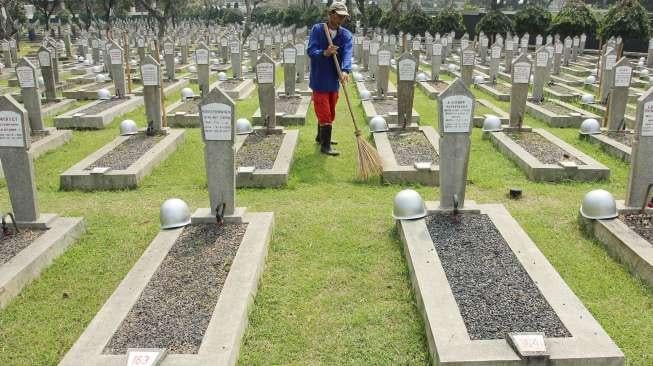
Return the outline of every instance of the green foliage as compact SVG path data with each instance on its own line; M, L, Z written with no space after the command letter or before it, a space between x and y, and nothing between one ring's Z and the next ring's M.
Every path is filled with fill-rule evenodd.
M292 5L288 7L283 11L283 20L282 24L287 27L292 25L301 26L303 25L302 22L303 9L297 5Z
M601 23L599 31L600 37L605 40L613 36L620 36L625 39L647 39L651 33L651 29L646 9L643 6L639 0L622 0L611 6Z
M222 23L225 24L232 24L236 23L241 24L244 20L244 16L242 12L238 9L236 8L226 8L228 9L224 9L224 12L222 16Z
M492 10L485 14L477 24L475 29L478 34L482 31L487 35L501 34L504 35L509 31L513 31L512 21L504 14L498 10Z
M423 35L429 30L431 24L431 20L427 14L423 11L421 7L416 5L412 7L409 11L403 13L400 18L399 27L401 31L414 35L418 34Z
M463 21L462 14L453 7L448 7L439 12L435 17L431 19L431 28L430 32L433 34L438 33L448 33L455 30L457 36L459 36L466 32L466 27Z
M380 23L389 33L397 35L400 29L400 14L388 10L384 12L381 18Z
M316 5L310 5L304 12L302 19L302 24L309 27L319 22L324 21L325 17L325 13L322 8L321 8Z
M514 31L521 37L524 33L528 33L534 35L540 34L544 36L550 25L552 16L550 12L538 5L529 4L515 13L514 18Z
M553 33L558 33L563 38L583 34L581 33L586 33L588 36L595 33L597 27L597 23L596 19L582 0L568 0L558 14L555 15L552 21L550 32Z
M365 14L361 20L363 25L370 28L374 28L379 27L381 23L381 19L383 15L383 10L376 4L374 3L366 7Z

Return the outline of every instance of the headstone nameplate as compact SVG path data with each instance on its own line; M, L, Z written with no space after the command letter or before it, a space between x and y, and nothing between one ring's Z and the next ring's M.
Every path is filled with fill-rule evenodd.
M653 136L653 101L650 101L643 104L643 110L641 132L641 136L645 137L649 137Z
M531 67L530 63L524 62L518 62L513 65L514 69L513 76L513 83L529 83L530 79L530 67Z
M268 84L273 83L274 79L274 65L271 63L259 63L256 67L257 80L259 84Z
M411 81L415 80L416 64L414 60L410 59L405 59L398 62L399 78L400 81Z
M26 147L26 137L24 134L24 129L22 119L19 113L12 111L7 110L3 111L0 111L0 147Z
M50 53L46 51L46 52L41 51L38 54L39 65L43 67L44 66L51 66L51 58Z
M442 99L442 108L443 114L442 118L443 124L443 131L446 133L462 133L460 132L468 133L470 130L473 102L473 100L467 96L463 95L452 95Z
M20 87L23 88L32 88L36 86L35 81L33 70L29 66L16 67L16 72Z
M202 121L205 140L220 141L228 141L232 139L232 108L228 105L221 103L209 103L201 106L202 116Z
M631 82L632 68L629 66L619 66L615 68L615 76L614 87L629 87Z
M141 66L142 82L144 86L159 86L159 78L158 69L155 65L149 64L145 64Z

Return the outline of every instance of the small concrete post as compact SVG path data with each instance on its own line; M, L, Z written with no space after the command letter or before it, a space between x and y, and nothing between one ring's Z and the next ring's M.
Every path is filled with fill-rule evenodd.
M513 40L509 37L505 40L505 70L503 70L507 73L510 73L511 71L512 64L513 58L514 44Z
M16 39L12 37L9 38L9 43L10 51L12 58L12 60L18 60L18 51Z
M564 40L563 59L563 65L565 66L570 66L571 56L572 41L571 37L567 36Z
M601 103L607 103L608 96L612 88L614 79L614 69L616 65L617 61L617 56L615 50L611 47L607 47L605 55L602 59L601 66L601 76L599 88L599 99Z
M479 51L479 57L482 65L486 65L487 64L487 60L489 43L489 38L484 35L481 37L479 37L479 44L480 42Z
M297 83L302 84L305 82L306 71L308 60L306 53L306 48L304 44L304 40L299 39L295 45L296 53L296 76Z
M136 40L137 50L137 52L139 57L139 61L142 62L145 58L146 53L145 48L145 39L144 37L139 35Z
M640 209L646 206L651 198L651 188L653 184L653 87L642 95L638 100L633 142L632 147L630 176L627 189L626 199L625 203L627 207Z
M54 74L52 67L52 55L50 51L45 46L41 46L37 52L38 59L40 68L41 74L43 78L45 86L45 95L46 101L53 101L57 100L56 91L56 84Z
M582 54L584 53L586 44L587 36L585 33L582 33L580 37L579 53Z
M162 131L162 118L160 78L160 65L151 55L147 55L141 65L141 71L143 86L143 95L148 125L151 123L155 131L158 132Z
M49 50L51 55L52 71L54 75L55 82L57 85L60 83L59 60L59 55L56 42L52 41L53 42L48 42L44 45Z
M625 114L629 88L630 88L632 73L632 67L627 58L623 57L617 63L614 68L612 88L608 99L607 116L607 126L610 131L617 131L625 128Z
M272 53L272 37L269 35L265 35L264 38L264 42L263 53L269 55L273 54Z
M378 54L380 46L379 42L375 41L371 41L369 46L368 59L368 72L371 77L375 79L378 66Z
M253 71L255 70L255 68L256 62L258 58L259 42L255 39L257 38L250 38L249 43L249 48L248 52L249 54L249 69Z
M32 157L29 153L30 143L30 128L27 122L27 111L8 94L0 96L0 159L6 180L14 216L17 223L34 222L39 218L39 214L35 176ZM17 69L27 59L23 58L19 63Z
M13 62L12 55L10 50L9 41L7 40L1 40L1 45L3 53L3 59L4 63L7 68L13 67Z
M189 41L188 37L184 36L181 41L181 56L180 61L182 65L184 65L188 64L189 46Z
M201 95L204 96L209 93L209 57L210 53L208 48L204 42L200 41L198 45L195 50L195 60L197 67L198 83Z
M545 47L541 47L536 51L535 58L535 62L532 93L532 97L535 102L540 102L544 100L544 87L546 82L548 78L549 68L549 53Z
M556 41L554 47L553 68L553 74L556 75L560 75L561 67L562 54L563 50L563 45L560 41Z
M229 40L227 36L222 36L220 40L220 52L222 60L222 64L226 64L229 60L230 59Z
M398 105L397 112L398 123L402 128L406 128L412 122L412 114L414 95L416 73L417 71L417 62L413 56L409 53L405 53L400 56L397 62L397 101Z
M235 149L234 145L235 133L234 123L235 119L235 103L218 88L214 88L203 97L200 103L199 113L202 126L202 135L204 142L204 154L211 214L215 216L224 204L224 216L233 215L235 210L235 189L236 185L235 164Z
M529 33L524 33L520 41L520 53L523 54L528 54L528 50L529 40L530 38Z
M578 36L574 36L572 40L572 49L571 58L572 62L576 62L577 61L577 57L579 53L580 43L580 37Z
M475 51L472 45L468 43L467 47L462 49L461 54L461 71L462 79L465 84L468 88L472 83L472 79L475 61Z
M283 60L284 82L284 92L286 96L294 96L295 94L296 77L296 50L295 45L289 42L284 45L283 51Z
M411 54L413 56L417 63L417 69L419 69L419 65L421 54L421 46L422 48L421 40L419 36L416 37L416 38L412 40Z
M241 52L241 46L239 38L235 37L231 39L229 47L230 52L230 56L232 68L232 73L233 79L242 79Z
M513 63L512 68L512 84L510 96L510 115L509 126L513 128L521 129L524 117L531 70L531 64L526 55L527 54L520 54Z
M501 57L501 46L496 43L491 47L490 52L489 75L489 80L492 85L496 84L497 75Z
M175 44L170 38L166 38L163 43L163 53L165 66L166 76L167 80L171 81L175 80Z
M465 192L467 173L470 151L475 100L473 95L458 77L438 98L439 135L440 199L440 209L453 209L458 201L458 208L463 208L465 199Z
M29 111L29 117L30 129L33 131L41 131L45 129L44 127L41 109L41 100L35 66L26 58L22 58L17 64L15 69L21 90L21 96L25 109Z
M65 57L68 61L72 56L73 54L72 51L72 44L69 26L67 26L64 32L63 38L65 50Z
M392 57L392 53L388 45L382 45L378 53L377 58L378 64L376 74L376 97L383 98L387 97L387 93L389 86L389 77L390 61Z
M274 129L276 126L276 106L275 89L276 81L275 64L272 58L266 54L262 54L257 61L256 68L256 75L258 86L258 97L261 114L261 118L265 127L269 129Z
M362 66L364 70L369 70L369 56L370 40L366 38L364 38L362 42L362 58L363 64Z
M653 67L653 38L652 38L650 39L649 40L648 46L647 63L647 67Z
M432 44L431 53L431 81L435 81L439 80L439 75L441 67L442 61L443 45L439 42L441 41L437 41Z
M122 48L114 40L109 42L108 52L110 64L110 67L115 88L115 94L120 98L124 98L127 93L126 81L123 62L124 58L124 53Z
M543 44L544 39L543 38L541 34L538 34L536 37L535 45L536 49L540 48Z

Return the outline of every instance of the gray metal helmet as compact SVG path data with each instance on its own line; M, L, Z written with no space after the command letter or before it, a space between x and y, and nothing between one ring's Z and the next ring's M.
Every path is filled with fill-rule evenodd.
M423 72L419 72L421 73L418 73L416 79L421 82L427 81L428 79L427 75Z
M236 135L244 135L249 134L253 132L252 126L249 120L245 118L241 118L236 121Z
M227 74L224 72L219 72L218 75L218 80L221 81L226 81L227 79Z
M581 103L588 104L593 104L595 103L595 99L594 95L590 94L583 94L581 97Z
M351 66L352 73L353 72L358 72L360 70L360 66L358 64L354 63Z
M371 92L368 90L363 90L360 92L360 96L361 100L367 100L371 99Z
M188 67L188 71L191 73L196 73L197 71L197 67L195 65L191 65Z
M365 80L364 74L363 76L360 72L356 72L353 74L355 82L361 82Z
M160 208L160 220L162 229L169 229L182 227L188 225L191 221L190 214L190 210L187 204L183 200L176 198L172 198L165 201Z
M474 75L473 80L473 84L477 85L480 84L484 83L484 77L480 75Z
M590 85L595 83L596 81L596 77L593 75L588 75L584 82L586 85Z
M425 217L427 213L425 203L419 193L411 189L407 189L399 192L394 199L393 214L393 218L400 220L418 219Z
M103 74L97 74L95 77L95 82L100 83L104 83L106 80L106 76Z
M189 99L194 98L194 93L192 89L187 87L186 87L182 89L181 92L182 99Z
M375 116L370 120L369 124L369 128L371 132L384 132L389 130L388 124L387 123L385 119L381 116Z
M138 133L138 127L136 123L132 120L128 119L124 120L120 123L120 135L122 136L133 135Z
M590 118L586 119L581 123L579 133L583 135L587 135L600 134L601 132L601 126L599 122L595 119L593 118Z
M98 99L103 100L107 100L111 99L111 94L109 90L105 88L104 88L97 90Z
M482 130L485 132L495 132L502 131L502 125L501 121L499 117L494 115L487 115L485 119L484 120Z
M610 219L618 216L615 199L609 191L598 189L589 192L584 196L580 210L582 216L589 219Z

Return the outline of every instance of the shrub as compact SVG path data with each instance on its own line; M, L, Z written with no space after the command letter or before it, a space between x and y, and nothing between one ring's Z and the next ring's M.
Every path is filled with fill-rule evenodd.
M414 35L418 34L423 35L429 30L431 21L424 11L418 6L414 6L407 12L403 13L400 19L399 27L402 32L407 33Z
M513 30L512 23L508 17L499 10L492 10L480 19L476 26L476 32L479 33L482 31L488 36L498 34L504 35L508 32Z
M388 33L397 35L399 33L400 15L395 13L390 10L383 12L380 22L383 27L388 31Z
M544 36L549 28L552 16L549 11L537 5L530 4L515 13L514 19L514 31L520 36L526 33L533 35L540 34Z
M431 34L440 33L448 33L455 30L457 36L459 36L466 32L466 27L463 21L462 14L453 7L449 7L444 9L437 14L432 20L431 25Z
M597 22L595 17L581 0L568 0L558 14L556 14L552 20L551 29L551 33L558 33L563 39L564 37L579 35L585 32L588 36L595 33L597 26Z
M642 5L639 0L622 0L611 6L602 21L600 26L599 33L600 37L605 40L613 36L620 36L625 39L647 39L651 33L651 29L646 9Z

